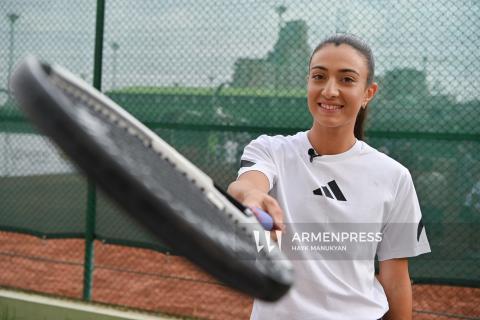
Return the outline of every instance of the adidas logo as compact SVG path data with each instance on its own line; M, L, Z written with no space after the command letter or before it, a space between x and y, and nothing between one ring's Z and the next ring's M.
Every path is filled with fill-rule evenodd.
M347 201L345 197L341 191L335 180L330 181L326 184L329 186L321 186L321 187L314 190L313 189L313 194L316 195L322 196L324 195L329 198L338 200L339 201Z

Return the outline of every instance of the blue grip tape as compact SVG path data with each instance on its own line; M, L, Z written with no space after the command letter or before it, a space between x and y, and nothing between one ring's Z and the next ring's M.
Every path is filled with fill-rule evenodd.
M261 209L257 207L253 207L251 208L255 215L257 219L260 223L264 229L269 231L273 229L273 220L271 216L268 213Z

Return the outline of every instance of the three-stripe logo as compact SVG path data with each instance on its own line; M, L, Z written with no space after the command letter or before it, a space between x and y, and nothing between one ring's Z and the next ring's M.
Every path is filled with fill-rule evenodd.
M322 196L324 195L329 198L338 200L339 201L347 201L335 180L333 180L329 182L328 181L327 186L321 186L321 187L314 190L313 189L313 194L316 195Z

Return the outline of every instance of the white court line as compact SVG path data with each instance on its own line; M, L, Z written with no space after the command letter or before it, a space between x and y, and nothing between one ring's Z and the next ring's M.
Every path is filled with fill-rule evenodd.
M180 319L178 318L152 315L136 311L125 311L117 309L113 307L92 303L62 299L44 296L36 294L0 289L0 302L2 298L4 298L31 303L74 310L76 311L87 312L98 315L114 317L131 320L165 320Z

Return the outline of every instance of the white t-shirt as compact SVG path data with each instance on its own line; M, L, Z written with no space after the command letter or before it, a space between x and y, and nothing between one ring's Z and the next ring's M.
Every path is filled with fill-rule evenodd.
M344 153L310 158L308 150L312 148L305 131L292 136L260 136L247 145L241 158L242 166L239 171L239 175L252 170L260 171L266 175L270 184L270 194L278 201L284 212L287 231L282 237L282 250L291 261L295 271L295 282L289 292L277 302L271 303L255 300L250 319L303 319L378 319L388 311L388 303L383 288L374 275L374 259L376 254L380 261L389 259L415 256L431 251L421 219L421 213L414 187L409 171L399 163L361 141L357 140L353 147ZM344 242L339 242L338 236L347 235ZM359 244L359 236L370 241ZM373 233L359 235L366 228Z

